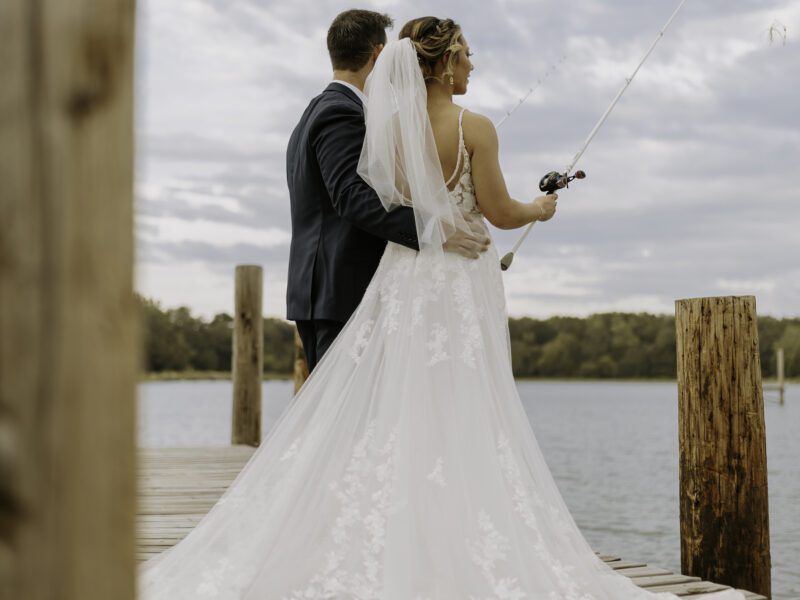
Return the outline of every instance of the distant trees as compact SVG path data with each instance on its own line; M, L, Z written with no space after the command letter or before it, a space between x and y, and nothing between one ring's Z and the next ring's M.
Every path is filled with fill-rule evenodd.
M158 302L138 296L143 313L144 363L146 372L181 371L230 371L232 358L232 344L233 316L220 312L209 321L192 316L188 308L164 309ZM264 319L264 369L266 373L291 374L293 366L293 355L294 325L280 319Z
M190 314L187 308L163 310L157 302L142 298L140 303L143 311L145 366L146 371L177 371L186 370L191 367L193 350L189 345L185 328L187 319L181 316Z
M675 346L674 317L664 315L618 313L601 313L584 318L568 317L554 317L544 320L525 318L509 320L514 372L517 376L571 377L596 378L669 377L675 377Z
M776 343L776 347L781 347L784 349L785 371L787 376L791 376L800 373L800 324L791 324L785 328L780 338Z
M675 378L675 343L674 320L673 316L642 313L602 313L583 318L558 316L545 319L522 318L509 320L513 371L517 377L649 378ZM200 371L229 371L231 367L231 340L234 318L221 312L208 321L192 316L188 308L165 309L156 301L139 297L143 315L145 364L148 372L193 370ZM784 347L786 376L800 376L800 319L776 319L772 317L759 317L759 332L762 372L765 377L775 376L775 347ZM290 375L293 368L294 324L280 319L264 319L264 370L268 373Z

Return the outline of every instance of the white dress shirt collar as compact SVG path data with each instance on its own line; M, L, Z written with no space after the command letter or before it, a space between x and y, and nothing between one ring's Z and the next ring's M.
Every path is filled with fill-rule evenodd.
M364 106L366 105L367 99L364 93L358 88L352 84L348 82L342 80L334 79L333 82L341 84L347 87L356 93L359 98Z

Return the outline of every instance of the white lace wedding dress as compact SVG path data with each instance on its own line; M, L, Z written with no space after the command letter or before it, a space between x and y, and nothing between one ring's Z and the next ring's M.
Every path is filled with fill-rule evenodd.
M288 600L292 599L427 600L507 599L516 600L678 600L673 593L649 593L604 563L590 547L571 516L548 469L519 398L512 374L506 306L499 260L494 244L475 261L452 254L417 252L390 242L361 304L310 377L225 494L183 541L140 566L139 600ZM448 197L453 204L474 213L479 211L472 184L470 159L460 131L460 177ZM743 594L731 589L705 596L710 600L744 600Z

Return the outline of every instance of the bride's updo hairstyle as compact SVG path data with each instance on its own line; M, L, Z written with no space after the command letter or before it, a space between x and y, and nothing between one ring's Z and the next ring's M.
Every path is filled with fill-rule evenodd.
M404 25L399 34L399 39L410 38L416 50L423 76L426 81L432 79L444 84L444 78L453 74L453 67L459 62L459 51L464 48L460 41L462 33L460 26L451 19L440 19L436 17L428 16L411 20ZM435 68L437 64L448 51L449 53L445 67L440 77L435 75Z

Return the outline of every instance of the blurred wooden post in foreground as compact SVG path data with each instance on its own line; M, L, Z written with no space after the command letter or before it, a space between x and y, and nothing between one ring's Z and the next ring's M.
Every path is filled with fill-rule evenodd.
M684 299L675 302L679 406L681 571L685 574L752 591L770 597L771 592L767 473L764 412L754 296Z
M135 588L135 387L138 363L137 308L133 293L133 82L134 0L60 0L56 1L4 0L0 5L0 190L0 510L0 598L40 600L133 600Z
M294 336L294 391L295 395L308 377L309 373L308 367L300 335L295 327Z
M261 414L263 367L263 325L262 302L263 278L261 266L237 265L235 271L235 308L232 361L233 383L232 444L244 444L258 446L261 440Z

